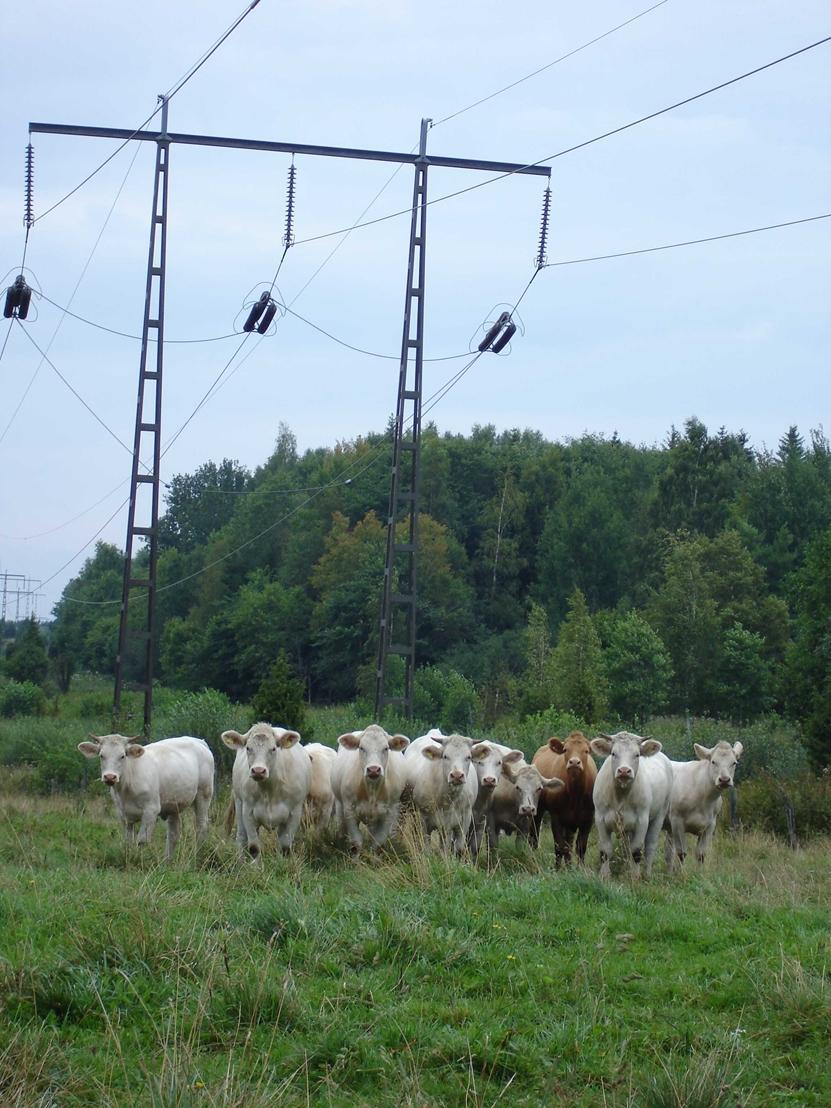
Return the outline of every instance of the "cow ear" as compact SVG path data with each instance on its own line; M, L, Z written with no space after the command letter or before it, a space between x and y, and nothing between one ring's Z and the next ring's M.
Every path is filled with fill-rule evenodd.
M517 763L524 760L524 754L521 750L513 749L507 754L503 756L503 766L505 763L512 764Z
M289 730L284 732L281 736L276 736L278 745L284 749L288 749L300 742L301 738L300 734L298 732Z
M97 757L100 753L100 742L96 742L84 741L79 743L77 748L85 757L90 758Z
M594 738L590 742L591 751L600 756L607 756L611 754L612 748L612 741L610 736L603 734Z
M699 760L706 761L711 758L713 751L711 748L707 748L697 743L694 743L694 752Z
M360 736L352 732L351 732L340 735L337 741L338 745L350 750L357 750L360 744Z
M131 742L126 746L125 750L128 757L137 758L143 756L145 752L145 748L137 743Z
M640 747L640 754L643 756L651 756L661 751L662 749L662 745L659 741L649 738L645 738L641 740Z
M483 761L491 752L491 747L485 742L478 742L471 749L471 755L474 761Z
M426 746L422 748L422 755L429 760L437 760L441 758L443 754L443 749L439 746Z
M743 745L740 741L733 744L733 752L737 760L740 758L743 752Z
M514 764L510 763L503 759L502 770L502 775L506 777L512 783L516 781L516 774Z
M223 743L228 747L232 749L238 749L244 746L246 742L245 736L234 730L230 730L222 733L221 738Z
M406 749L410 742L409 738L401 734L395 734L389 738L389 746L391 750L402 751Z
M561 755L565 749L564 743L557 737L551 737L548 741L549 748L554 752Z
M558 791L561 789L565 788L565 783L559 778L554 777L550 778L543 778L542 782L544 787L553 791Z

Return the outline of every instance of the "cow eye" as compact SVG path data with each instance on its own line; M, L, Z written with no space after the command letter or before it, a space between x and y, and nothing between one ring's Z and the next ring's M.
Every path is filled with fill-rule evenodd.
M277 748L275 744L270 750L270 752L275 753L277 750Z
M121 759L125 759L126 757L126 753L121 753L120 756Z

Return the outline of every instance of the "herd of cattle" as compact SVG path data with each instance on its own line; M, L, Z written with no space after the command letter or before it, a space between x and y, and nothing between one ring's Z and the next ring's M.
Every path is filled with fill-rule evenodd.
M685 859L687 833L697 835L697 858L702 862L713 837L724 791L732 786L743 744L720 742L710 749L694 743L695 761L670 761L658 741L624 731L588 740L577 730L564 741L553 737L527 762L521 750L435 729L412 741L400 734L390 735L378 724L339 736L336 749L317 743L302 744L298 732L258 722L244 734L232 730L222 733L223 743L236 752L226 830L234 829L241 852L257 860L260 855L260 828L274 830L284 854L290 851L301 824L322 830L335 828L356 855L365 843L379 848L395 832L404 807L417 813L427 842L435 830L446 849L476 856L483 847L494 853L500 833L523 835L536 847L545 815L549 815L558 866L571 860L572 848L583 863L591 827L597 827L602 877L609 877L614 834L621 840L636 873L642 860L647 877L651 871L661 830L666 830L666 867ZM180 814L193 806L198 840L205 837L214 785L214 757L205 741L190 737L170 738L144 745L116 733L80 743L78 748L87 758L99 758L103 783L108 786L128 841L149 842L158 817L167 821L167 858L173 854L180 832ZM606 758L599 771L591 754Z

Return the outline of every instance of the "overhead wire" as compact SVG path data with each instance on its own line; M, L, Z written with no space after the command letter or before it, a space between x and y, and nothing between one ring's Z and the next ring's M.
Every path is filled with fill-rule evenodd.
M588 256L544 263L541 268L547 268L567 266L632 256L680 248L699 244L725 240L831 218L831 212L812 216L716 235L655 246L635 249L600 255Z
M33 220L34 224L43 219L77 192L103 169L109 162L113 160L128 143L134 140L136 136L162 109L165 102L169 102L187 83L257 5L260 0L253 0L248 6L215 43L185 73L160 100L157 106L144 121L105 158L99 165L72 189Z
M116 336L142 342L142 336L118 330L96 322L71 311L47 297L43 292L36 294L38 298L43 300L53 307L74 319L89 326ZM222 341L237 336L238 332L233 331L224 335L185 339L170 339L166 337L163 341L164 345L173 344L198 344ZM157 341L156 337L148 336L148 341L153 342Z
M118 188L93 245L82 268L74 287L70 295L68 304L56 325L46 347L46 353L48 354L62 326L64 320L86 274L108 225L137 158L140 148L137 147ZM38 376L46 356L45 353L41 360L35 368L19 401L0 436L0 444L4 441Z
M528 169L539 166L587 147L705 97L827 43L831 40L830 35L688 97L576 144L544 156L536 160L473 184L425 201L423 206L428 207L487 186ZM352 230L373 226L388 220L411 214L412 208L408 207L355 225ZM345 233L343 228L297 240L296 245L303 245Z
M586 42L514 81L458 110L432 123L431 130L487 102L529 80L581 52L649 14L668 2L668 0L658 0L658 2Z

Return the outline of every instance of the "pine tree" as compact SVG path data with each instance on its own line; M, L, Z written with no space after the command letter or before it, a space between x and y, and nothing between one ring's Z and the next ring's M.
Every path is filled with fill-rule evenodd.
M601 644L589 612L585 597L579 589L575 589L569 599L569 609L561 627L558 641L551 658L551 669L556 706L591 721L602 719L607 709L608 699L608 684L604 669Z
M285 651L281 650L253 698L252 707L257 720L269 721L272 725L298 731L304 739L308 740L311 734L311 729L306 723L303 682L294 676Z

